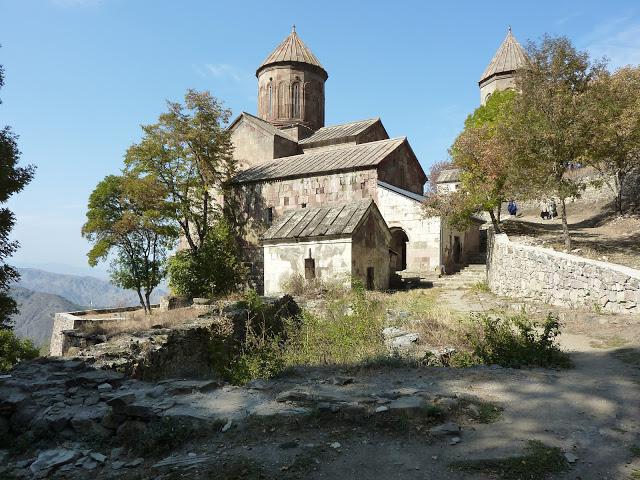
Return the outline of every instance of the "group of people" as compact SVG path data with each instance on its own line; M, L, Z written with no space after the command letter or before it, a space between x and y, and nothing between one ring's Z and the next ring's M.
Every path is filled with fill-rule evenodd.
M557 217L557 207L554 199L549 200L545 199L540 202L540 213L541 219L546 220L550 220Z

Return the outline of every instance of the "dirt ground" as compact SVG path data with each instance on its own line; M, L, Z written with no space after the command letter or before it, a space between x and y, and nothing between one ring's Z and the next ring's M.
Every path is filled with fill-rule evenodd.
M288 421L284 419L214 434L205 440L194 440L173 453L178 456L204 456L210 460L196 468L159 476L149 474L141 478L344 479L462 479L503 478L610 479L640 479L640 317L606 315L534 305L526 305L484 293L473 293L468 290L442 290L440 299L458 311L518 311L524 307L534 314L543 315L552 310L561 315L565 329L559 341L571 356L575 368L564 370L526 369L519 370L496 367L477 367L465 369L437 368L355 368L346 370L308 369L273 381L277 390L303 385L312 389L321 389L333 375L349 375L354 381L341 388L346 392L362 392L372 388L419 390L433 395L472 396L503 408L502 414L492 423L478 423L461 417L453 419L462 427L458 443L451 442L450 437L435 438L426 432L434 423L410 418L385 424L376 423L376 417L355 421L329 414ZM521 454L531 439L559 449L572 460L566 471L545 476L496 474L484 469L463 472L451 467L454 462L481 459L506 458Z
M603 202L591 203L576 201L567 205L569 227L573 243L573 253L592 259L607 261L640 269L640 213L619 216L613 212L611 205ZM564 249L561 220L559 216L552 220L541 220L538 209L527 209L516 217L504 216L504 230L515 240L532 244L541 245L561 251Z

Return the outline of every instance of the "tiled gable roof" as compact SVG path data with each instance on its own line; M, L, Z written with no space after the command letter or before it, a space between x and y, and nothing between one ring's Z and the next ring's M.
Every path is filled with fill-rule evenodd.
M244 118L255 125L262 129L268 133L274 135L284 138L293 142L297 142L294 138L289 135L273 125L269 122L266 121L246 112L242 112L229 126L228 129L231 130L240 120Z
M298 142L304 147L313 144L336 139L354 137L361 133L374 124L379 121L379 118L358 121L342 124L323 127L318 130L312 135Z
M460 176L461 170L457 168L453 168L451 169L445 169L441 171L436 180L436 183L441 183L456 182L460 180Z
M344 204L334 205L326 207L290 210L282 215L262 236L263 240L305 239L313 237L351 235L355 230L373 203L370 198Z
M279 158L261 163L241 172L234 178L233 183L242 183L305 176L311 174L354 170L376 166L395 150L406 143L406 137L390 139L326 150Z

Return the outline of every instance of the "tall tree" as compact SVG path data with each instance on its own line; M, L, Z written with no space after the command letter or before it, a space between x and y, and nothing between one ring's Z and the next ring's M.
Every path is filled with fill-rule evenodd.
M165 200L169 206L168 214L180 227L182 236L191 251L195 254L204 241L216 215L220 213L221 200L212 198L226 191L228 180L233 176L236 168L230 134L226 127L231 114L211 93L188 90L185 96L185 104L168 102L168 112L161 114L157 123L142 127L144 134L141 141L128 149L125 159L127 171L136 175L141 174L153 175L164 187Z
M616 195L615 205L618 213L623 213L623 192L627 178L633 171L640 168L640 67L627 66L618 70L612 74L604 70L593 83L589 97L588 118L593 126L585 162L595 167L603 176Z
M179 231L166 218L164 198L164 186L153 176L138 177L133 175L123 176L110 176L106 177L100 182L90 196L87 214L87 220L82 229L82 235L94 244L88 255L89 264L94 266L100 261L108 259L112 255L112 261L110 270L112 281L123 288L135 290L146 313L151 313L150 294L166 274L165 262L168 251L173 245Z
M566 37L553 38L546 35L539 44L530 42L527 47L529 66L518 72L516 83L520 94L516 96L511 115L509 138L512 145L512 173L517 176L517 184L531 196L548 195L559 198L565 249L570 251L572 246L567 218L566 199L578 196L585 186L581 179L565 175L567 169L579 164L585 157L593 125L586 114L586 103L591 81L600 74L604 68L603 62L591 62L588 53L577 51Z
M447 218L452 225L462 228L468 225L472 213L487 212L491 218L495 231L500 232L499 220L494 211L499 208L508 194L510 169L508 163L507 145L503 133L503 124L509 121L510 111L516 93L509 90L494 93L483 106L479 107L466 119L464 130L456 139L449 152L453 162L453 166L461 170L460 187L457 192L431 196L427 201L427 207L434 209Z
M12 267L6 264L5 260L15 252L19 245L17 241L11 241L9 237L15 222L15 216L5 205L9 198L19 192L32 180L35 170L33 166L18 167L20 152L17 145L17 137L9 126L4 126L0 131L0 206L0 245L0 329L6 329L11 327L10 316L18 311L15 301L7 295L8 289L10 284L19 278L18 272ZM4 84L4 69L0 64L0 89Z

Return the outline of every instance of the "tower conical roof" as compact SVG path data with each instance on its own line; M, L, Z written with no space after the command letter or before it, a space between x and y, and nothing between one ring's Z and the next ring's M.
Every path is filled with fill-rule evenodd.
M497 74L515 71L527 65L527 56L522 47L513 35L510 26L507 35L481 77L479 83L484 81Z
M295 62L308 64L320 69L327 78L329 76L317 58L303 42L297 34L294 26L291 33L262 63L258 68L256 72L256 77L261 70L270 65L274 64Z

